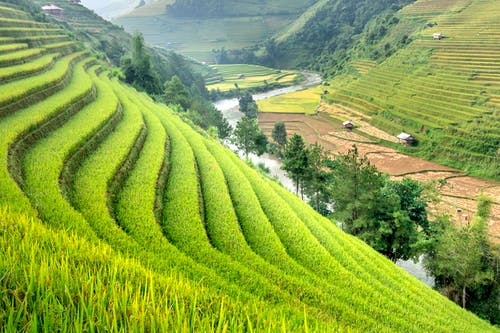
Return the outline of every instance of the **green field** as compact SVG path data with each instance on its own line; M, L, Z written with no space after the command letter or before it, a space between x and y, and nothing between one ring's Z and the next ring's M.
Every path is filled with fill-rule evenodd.
M311 114L315 114L321 98L322 88L320 87L299 91L258 101L259 112L270 113L292 113Z
M500 129L500 41L497 37L500 32L500 8L495 0L481 0L469 1L451 0L442 2L421 0L403 9L400 14L401 23L411 26L410 22L421 22L420 27L412 36L414 41L381 64L360 60L352 63L359 75L348 84L338 85L324 98L329 103L343 105L371 116L374 125L394 135L404 131L413 134L420 142L420 146L414 152L425 158L463 169L479 176L500 179ZM441 40L433 40L432 34L439 31L446 37ZM434 27L427 27L425 22L433 22Z
M238 64L230 65L210 65L211 71L205 78L207 85L207 89L212 90L218 90L224 92L238 88L243 89L259 87L264 87L269 84L274 84L278 83L282 85L292 84L296 80L301 78L297 71L277 70L257 65Z
M38 56L27 59L20 75L9 74L9 80L0 86L0 259L0 332L128 331L139 332L337 332L367 331L376 332L499 332L496 328L461 308L400 269L361 241L346 234L298 198L270 179L263 177L215 139L184 121L177 113L119 81L112 73L116 70L94 58L89 51L75 46L57 48L29 42L27 49L44 48L41 56L57 54L48 65L40 66ZM18 44L34 32L28 28L3 41L5 45ZM29 15L16 11L1 11L12 15L29 19ZM0 71L18 67L4 63ZM40 37L53 31L36 30ZM17 53L13 47L3 55Z

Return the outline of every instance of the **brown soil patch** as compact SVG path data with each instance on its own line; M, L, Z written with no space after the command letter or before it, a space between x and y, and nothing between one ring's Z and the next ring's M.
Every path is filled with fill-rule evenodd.
M467 176L461 176L458 170L432 162L403 154L393 149L376 144L356 142L354 141L370 141L356 133L349 134L342 128L340 119L333 119L330 114L321 112L315 115L309 116L301 114L260 113L258 118L260 126L266 135L270 136L275 122L281 121L285 122L289 135L296 133L302 135L308 143L313 143L317 142L333 153L346 153L355 143L361 155L367 156L371 163L381 171L389 174L395 179L406 177L423 181L437 181L446 179L446 183L439 189L442 196L442 202L431 207L431 213L448 213L456 223L463 224L470 220L476 211L476 204L475 199L481 191L493 199L495 203L492 208L492 212L489 224L489 230L495 242L500 243L500 183ZM370 134L374 137L386 139L383 134L377 133L378 129ZM360 115L357 120L350 119L366 126ZM321 107L324 112L324 104Z
M423 172L405 175L403 176L392 176L391 179L399 181L406 177L409 178L417 180L423 182L434 180L436 181L443 180L443 181L450 177L453 177L457 175L456 172L442 171L431 171L427 172Z
M454 171L454 169L449 167L443 166L439 164L427 161L416 157L408 156L394 150L390 152L371 152L366 154L371 163L377 167L381 171L395 176L399 175L403 176L412 173L427 171Z
M339 129L338 131L330 132L329 135L338 137L345 140L352 141L356 142L357 141L361 143L377 143L372 140L370 140L364 136L361 135L355 132L349 130Z
M366 121L370 119L370 117L366 115L348 107L337 104L327 104L322 102L318 108L318 111L326 113L338 119L350 120L354 122L356 126L358 126L357 130L364 133L376 138L392 142L399 143L398 139L394 136L387 133L373 126Z

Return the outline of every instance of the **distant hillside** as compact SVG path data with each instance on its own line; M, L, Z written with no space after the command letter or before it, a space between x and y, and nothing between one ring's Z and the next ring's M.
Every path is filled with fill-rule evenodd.
M141 4L141 0L82 0L81 3L88 8L93 10L101 16L107 19L111 19L128 13Z
M211 17L234 17L251 16L274 15L295 15L303 13L310 6L316 2L316 0L296 1L298 0L263 0L259 1L245 0L241 1L229 0L176 0L173 4L167 5L166 9L167 15L174 17L206 18Z
M382 60L407 43L408 36L401 33L398 40L391 40L390 51L382 45L378 45L378 41L390 33L391 29L398 24L399 20L395 15L397 11L415 0L394 0L389 2L381 0L362 0L355 2L343 0L325 0L318 1L286 28L280 31L270 38L247 48L236 50L221 49L216 51L216 57L223 63L253 63L282 68L308 68L320 72L325 76L333 76L342 71L347 63L361 52L363 57L372 57L378 60Z
M186 113L177 113L117 80L115 68L97 58L59 26L39 21L17 7L0 3L0 53L0 295L0 331L5 332L108 332L337 332L495 332L499 330L453 303L406 273L358 239L346 234L276 182L260 174L206 133L183 119Z
M345 60L350 49L358 43L363 33L367 30L370 23L375 21L379 16L387 17L392 20L392 15L400 9L415 0L394 0L390 1L380 0L362 0L356 1L330 0L318 8L301 27L292 33L288 33L285 37L278 38L277 53L274 57L280 67L309 67L327 74L331 74L332 67ZM392 23L387 21L383 28L387 30ZM386 31L376 32L383 35ZM379 36L373 36L374 40Z
M270 38L275 34L285 29L313 5L317 2L313 0L303 1L294 0L238 1L229 0L207 1L189 1L179 0L172 4L172 1L160 0L149 4L115 20L120 25L124 26L126 30L131 32L138 30L143 32L147 41L153 44L183 53L200 61L214 63L215 59L212 50L217 49L238 49L253 45Z
M421 0L403 9L399 14L400 21L379 44L383 50L392 48L393 42L408 33L406 29L413 26L416 32L409 34L411 42L398 50L385 61L363 69L362 60L352 62L346 69L355 76L349 84L344 83L323 99L328 102L362 112L377 126L395 135L403 131L413 134L420 142L418 146L405 150L428 159L456 167L481 177L500 180L500 61L500 41L497 37L500 32L500 7L497 0L452 0L445 2ZM440 33L445 37L440 40L433 40L433 33ZM364 54L353 50L350 55L355 57ZM370 53L366 53L366 59L370 58Z
M73 3L66 0L54 0L53 3L64 9L63 15L59 17L49 16L52 21L63 26L88 48L102 52L113 65L119 66L121 58L131 52L132 44L132 35L126 32L120 27L105 20L82 5ZM188 88L194 84L202 91L204 91L204 82L201 76L197 75L192 71L188 62L181 57L165 51L148 47L148 51L150 55L155 70L162 82L170 80L173 75L177 75ZM46 3L42 0L35 0L32 2L40 7Z

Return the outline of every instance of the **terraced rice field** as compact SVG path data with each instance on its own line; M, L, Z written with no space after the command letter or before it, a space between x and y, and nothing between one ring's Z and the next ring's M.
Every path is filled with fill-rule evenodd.
M299 74L294 71L278 70L258 65L236 64L232 65L211 65L212 72L210 77L206 77L207 89L212 90L219 90L224 92L238 88L242 89L260 87L265 87L266 85L278 83L285 85L288 84L292 84Z
M492 180L484 180L479 178L467 176L460 170L416 157L406 155L395 149L390 145L399 144L399 140L394 136L371 125L371 118L360 112L338 104L332 105L321 103L316 109L317 113L313 115L298 113L259 113L259 127L270 137L275 122L285 122L289 135L296 133L301 135L310 143L319 143L332 153L340 153L345 154L352 145L356 145L362 155L366 155L372 164L381 171L389 174L392 178L397 180L407 177L421 181L445 181L446 185L440 188L441 202L430 210L432 214L438 214L447 213L457 223L466 224L476 212L476 198L480 192L489 196L495 201L489 223L490 238L496 243L500 243L500 183ZM346 120L352 120L357 128L353 131L344 130L341 123ZM457 186L456 182L467 181L467 186Z
M285 113L315 114L321 98L321 86L316 88L308 89L269 98L258 101L259 112Z
M190 126L171 110L119 82L88 51L60 49L49 65L26 69L0 85L2 111L0 117L0 272L5 272L0 280L0 331L248 331L362 331L385 332L457 331L494 332L498 330L446 299L404 272L360 241L345 234L297 198L272 181L261 176L218 142ZM25 36L18 32L3 44L18 44ZM27 63L39 61L35 56ZM0 72L12 67L4 65Z
M414 42L384 62L366 71L358 62L352 65L359 67L363 75L348 85L336 88L324 99L329 103L361 112L372 118L371 123L393 135L403 131L413 134L421 143L417 153L426 158L452 166L467 170L473 174L500 180L500 157L498 153L500 146L500 118L499 114L500 72L500 7L495 0L473 0L469 1L455 0L442 1L420 0L402 10L401 20L421 20L423 29L413 34ZM433 33L441 32L445 37L440 40L433 40ZM427 27L426 22L433 23L432 27Z

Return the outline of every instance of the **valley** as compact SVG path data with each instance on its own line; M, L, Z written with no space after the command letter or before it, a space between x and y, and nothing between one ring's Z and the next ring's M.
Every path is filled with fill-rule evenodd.
M88 1L111 17L128 11L115 22L128 22L126 30L105 21L76 1L57 0L49 7L40 0L0 0L0 332L498 332L496 248L481 229L487 223L495 236L499 223L498 149L497 32L500 10L493 0L417 0L395 0L392 6L380 0L360 0L358 8L343 0L317 1L280 0ZM436 291L395 265L397 259L417 258L415 252L385 252L348 230L347 218L332 221L226 146L227 141L237 142L238 129L231 132L210 100L216 94L262 91L255 98L261 110L256 119L245 119L262 142L259 126L268 137L276 121L284 121L290 134L301 133L307 142L318 142L333 152L344 152L354 142L373 164L396 179L406 176L421 180L437 179L443 200L431 208L447 210L464 222L474 219L472 233L456 238L450 225L432 235L418 183L391 182L371 170L366 183L383 188L360 196L343 195L347 204L382 205L375 220L357 216L355 223L379 223L384 242L404 236L393 234L390 223L412 227L415 233L396 247L426 247L421 253L435 259L449 246L458 244L459 255L438 262L444 266L454 259L466 276L445 291ZM333 44L329 34L323 51L298 47L280 63L274 37L286 51L306 35L320 38L332 16L332 31L354 37L334 44L346 46L345 54L328 53ZM401 32L401 23L411 35L382 58L372 59L356 43L375 31L391 30L374 44ZM230 51L226 60L237 54L272 63L218 64L212 49L249 48ZM233 125L242 116L234 114L237 98L215 102ZM411 132L419 140L416 146L402 146L393 137L401 131ZM493 198L490 221L487 199L476 213L475 195L482 191ZM426 22L437 25L447 38L430 40ZM343 183L356 174L337 163ZM352 132L339 127L346 118L356 123ZM127 33L135 23L144 33ZM288 69L278 63L301 64ZM306 58L294 58L299 53L308 53ZM172 53L174 48L188 57ZM444 276L435 274L437 284Z

